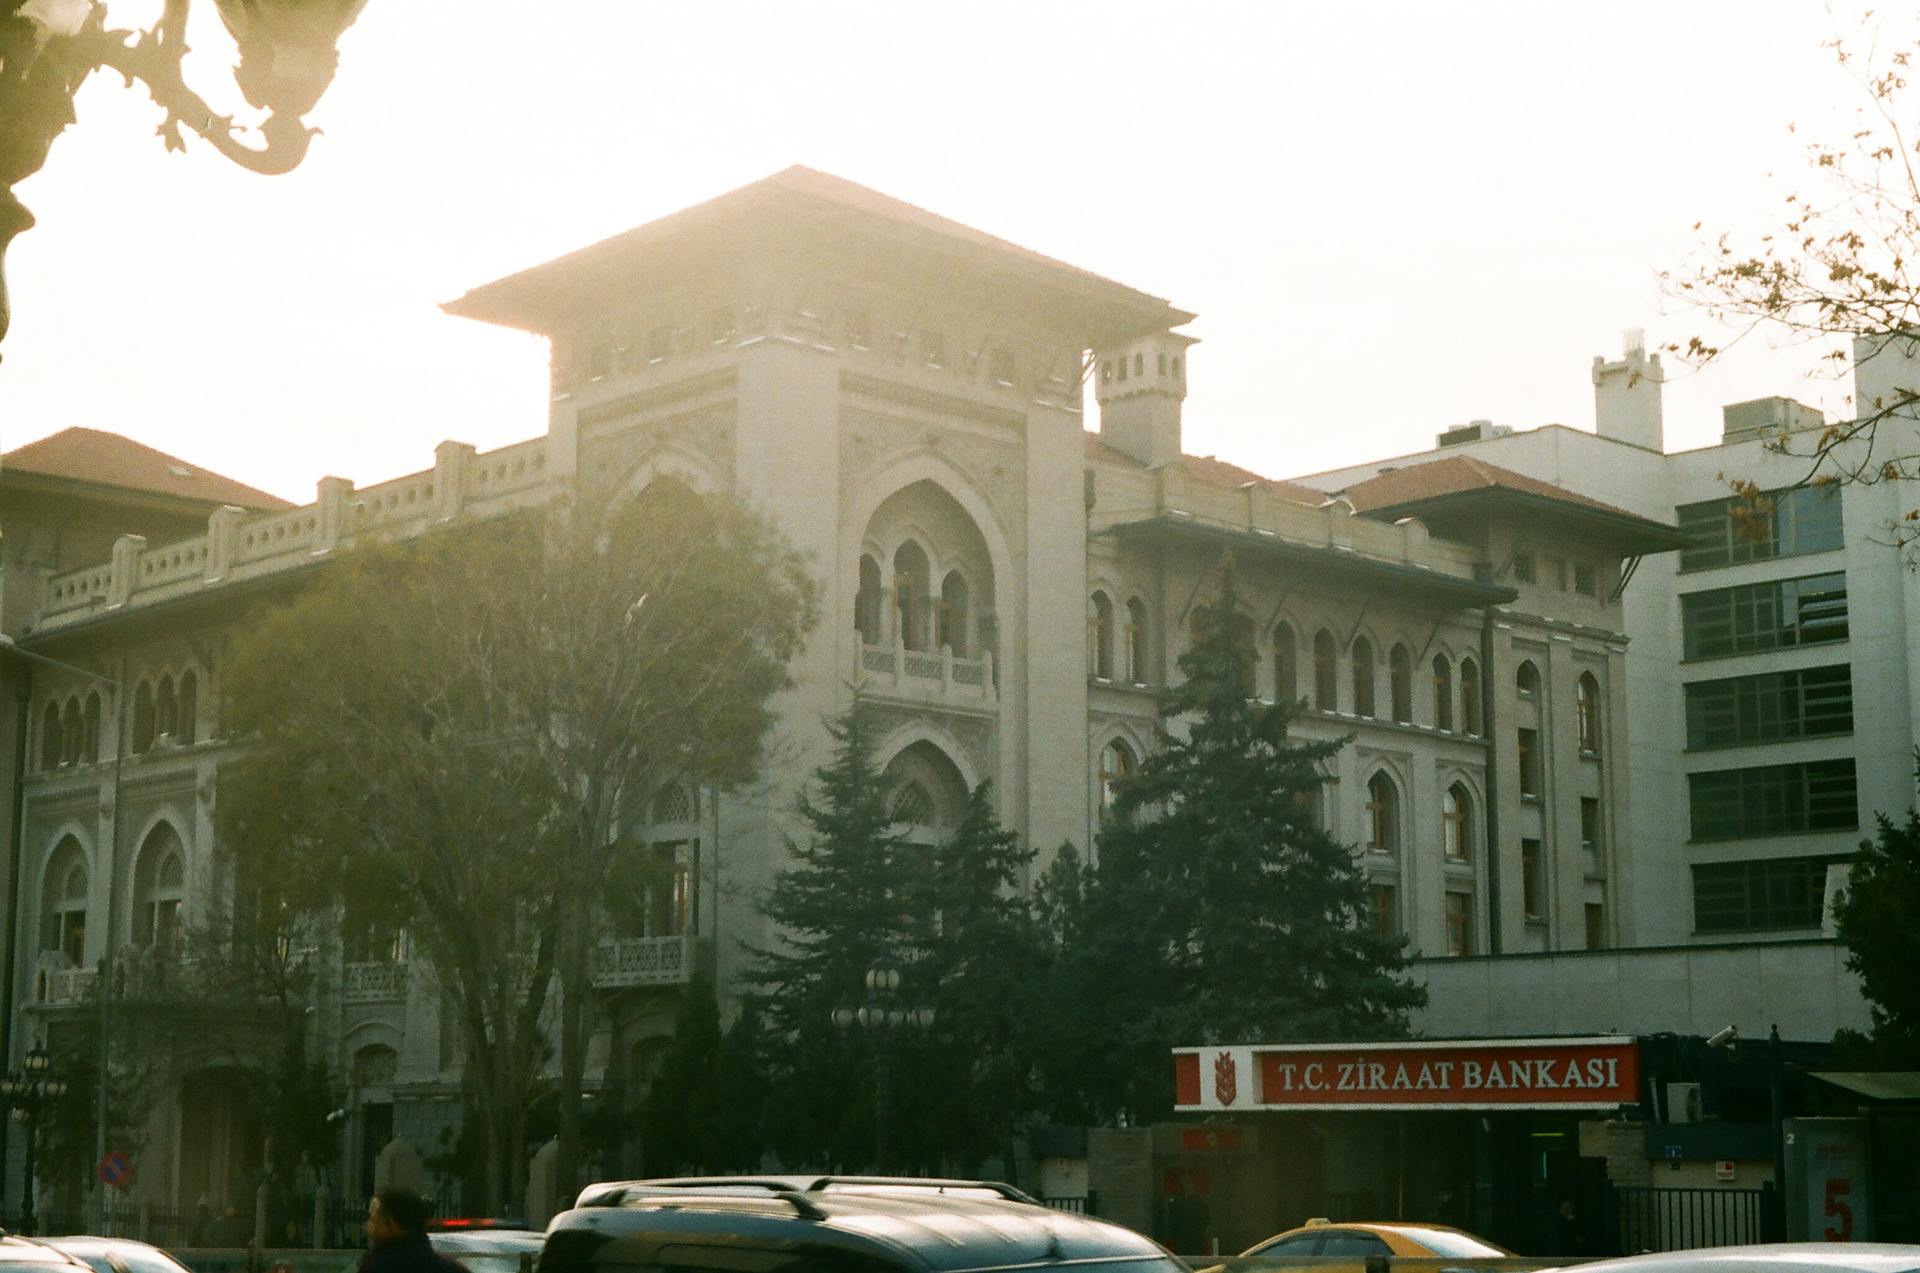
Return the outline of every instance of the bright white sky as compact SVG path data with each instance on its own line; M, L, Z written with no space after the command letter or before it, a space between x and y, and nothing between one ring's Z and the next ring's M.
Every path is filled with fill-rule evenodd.
M75 424L117 431L298 501L329 473L366 483L429 466L440 439L492 447L545 431L545 347L533 339L442 315L435 306L474 286L800 162L833 172L1197 310L1186 445L1280 477L1429 447L1438 429L1473 418L1592 427L1591 357L1619 355L1622 328L1645 327L1653 344L1693 332L1692 319L1661 315L1655 272L1685 259L1696 222L1759 232L1803 167L1788 121L1831 135L1860 100L1820 46L1837 22L1817 0L1616 0L1612 3L1046 3L975 0L959 5L621 0L372 0L341 46L341 73L309 120L325 130L299 172L267 179L237 170L201 144L168 156L152 133L160 114L141 89L95 75L45 169L18 189L40 220L8 253L15 327L0 350L0 450ZM1722 404L1779 392L1841 413L1845 388L1802 378L1808 355L1753 346L1727 365L1667 386L1669 449L1711 444ZM228 71L234 52L209 0L200 0L187 79L218 108L247 115ZM145 24L159 4L115 0L116 25Z

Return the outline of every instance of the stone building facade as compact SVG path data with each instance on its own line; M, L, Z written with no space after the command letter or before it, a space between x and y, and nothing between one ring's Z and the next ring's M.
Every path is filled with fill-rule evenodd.
M930 841L954 823L967 790L991 778L1003 820L1043 851L1091 843L1113 788L1153 746L1156 693L1176 672L1188 612L1224 554L1236 561L1260 634L1260 695L1303 699L1302 736L1351 739L1329 773L1321 814L1365 862L1377 923L1432 957L1633 946L1649 899L1631 836L1628 646L1621 598L1638 586L1621 565L1679 546L1668 521L1465 457L1347 484L1340 496L1183 453L1180 416L1192 369L1191 315L1155 298L821 173L797 168L469 293L445 307L455 315L534 331L552 340L552 406L544 434L490 453L444 442L431 469L365 489L331 476L297 509L215 493L172 519L134 516L144 489L124 480L83 541L50 531L68 513L8 503L0 621L24 649L95 671L127 687L124 743L109 687L7 658L11 803L13 1056L87 997L111 922L128 959L165 953L168 933L207 914L227 882L209 819L222 757L221 650L256 607L289 595L360 534L399 534L524 508L571 484L636 490L661 475L751 500L817 563L825 614L782 701L778 760L751 791L663 790L634 810L635 833L677 868L636 931L607 932L594 959L605 996L588 1079L609 1100L629 1100L645 1087L692 969L710 965L725 996L739 983L744 947L771 939L753 901L782 865L794 794L827 753L823 722L859 692L883 719L878 750L899 820ZM384 949L329 949L316 1035L345 1097L344 1188L364 1189L374 1151L396 1134L432 1154L457 1120L459 1051L438 1019L430 978L397 940ZM153 1112L139 1189L173 1206L232 1195L259 1159L213 1059L184 1054L180 1076ZM1099 419L1082 417L1089 379Z

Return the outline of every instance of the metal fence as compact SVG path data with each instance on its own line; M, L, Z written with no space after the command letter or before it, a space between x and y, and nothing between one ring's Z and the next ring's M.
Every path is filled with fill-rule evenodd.
M1617 1186L1613 1190L1614 1226L1622 1253L1671 1251L1767 1241L1768 1190L1742 1189Z

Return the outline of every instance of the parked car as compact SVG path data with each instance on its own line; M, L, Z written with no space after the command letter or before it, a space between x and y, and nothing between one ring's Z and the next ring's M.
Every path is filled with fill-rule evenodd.
M477 1225L456 1225L452 1222L442 1222L443 1226L429 1231L428 1238L434 1250L462 1265L471 1273L521 1273L532 1268L545 1240L545 1233L521 1228L488 1228Z
M1189 1267L1137 1232L1107 1222L1045 1208L1011 1186L979 1181L847 1176L750 1176L631 1181L593 1185L582 1191L574 1207L550 1222L537 1273L616 1273L635 1268L750 1270L754 1273L902 1273L938 1270L954 1273L1069 1265L1078 1273L1176 1273Z
M81 1261L95 1273L190 1273L187 1267L161 1248L136 1240L83 1236L69 1236L44 1239L45 1244Z
M89 1265L45 1243L0 1234L0 1273L91 1273Z
M1491 1259L1512 1258L1514 1253L1465 1231L1444 1225L1409 1222L1343 1222L1337 1224L1319 1221L1273 1236L1242 1253L1246 1256L1289 1257L1340 1257L1363 1259L1369 1256L1401 1256L1430 1259Z
M1847 1273L1920 1273L1920 1246L1886 1244L1814 1242L1754 1245L1664 1252L1581 1264L1579 1273Z

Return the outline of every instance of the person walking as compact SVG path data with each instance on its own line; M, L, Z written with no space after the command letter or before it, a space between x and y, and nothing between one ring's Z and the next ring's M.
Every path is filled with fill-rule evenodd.
M415 1190L388 1186L377 1191L370 1200L364 1229L371 1248L358 1264L358 1273L465 1273L463 1266L435 1252L425 1235L429 1207Z

